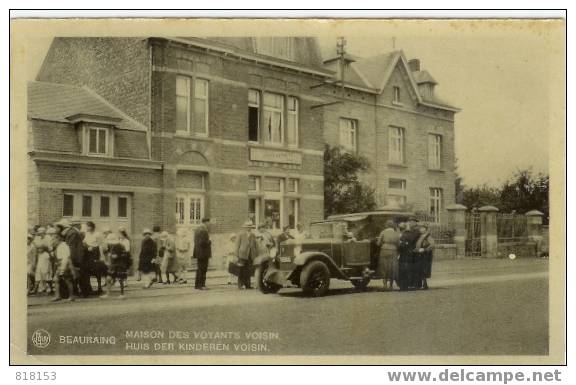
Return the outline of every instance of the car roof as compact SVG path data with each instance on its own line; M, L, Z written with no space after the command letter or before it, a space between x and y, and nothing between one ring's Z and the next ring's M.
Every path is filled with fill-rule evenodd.
M322 221L314 222L312 223L320 223L338 221L359 221L365 219L370 216L384 216L403 217L407 218L414 215L412 212L396 210L374 210L376 211L363 212L347 214L341 214L333 215L329 216L326 220Z

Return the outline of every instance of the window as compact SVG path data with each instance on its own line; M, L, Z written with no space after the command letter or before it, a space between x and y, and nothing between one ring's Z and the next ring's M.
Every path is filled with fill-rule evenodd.
M108 155L108 129L99 127L89 127L88 130L88 154L93 155Z
M440 217L442 206L442 189L438 188L430 188L430 202L429 211L430 215L436 223L440 222Z
M251 191L259 191L260 189L260 177L254 176L249 176L248 179L248 190Z
M291 229L295 229L297 224L298 224L299 204L299 200L295 199L291 199L290 201L289 199L288 211L289 209L288 216L288 225Z
M259 91L255 90L249 90L248 97L248 114L249 136L248 140L251 141L258 142L259 138L259 130L260 122L259 124L260 114L260 95Z
M389 162L397 164L403 164L405 160L404 153L404 129L399 127L390 127L389 132Z
M201 223L201 220L204 215L204 198L202 195L194 194L178 194L176 197L176 221L178 225L197 225Z
M209 82L203 79L191 78L183 76L177 76L176 81L176 131L195 134L204 136L208 134L208 111L209 89Z
M347 151L355 153L357 149L357 120L342 118L340 120L340 145Z
M70 217L74 215L74 195L68 194L64 194L63 197L63 216L66 217Z
M299 181L298 179L290 178L287 181L287 189L286 187L287 192L293 193L297 193L298 191L298 187Z
M430 169L440 169L441 167L442 136L435 134L428 134L428 165Z
M117 209L118 217L126 218L128 215L128 199L125 197L118 197L118 205Z
M110 197L106 196L101 196L100 199L100 217L109 217L110 215Z
M286 137L287 145L297 147L298 145L298 135L299 123L298 119L299 109L299 103L297 98L293 97L288 97L287 120L287 130Z
M265 178L264 179L264 183L263 187L264 191L273 192L281 192L282 190L282 180L281 178L271 177L267 177Z
M88 195L83 195L82 198L82 216L85 217L91 217L92 215L92 196Z
M388 180L387 204L388 205L401 207L407 203L406 188L406 180L402 179L392 178Z
M401 104L401 91L400 87L394 86L393 89L393 103L396 104Z
M248 218L252 223L254 225L257 227L260 223L260 204L261 200L258 198L250 198L248 204L248 212L249 218Z
M284 126L283 122L284 108L284 96L282 95L270 93L264 93L264 109L263 116L264 126L262 135L265 143L282 144L284 135L283 130Z

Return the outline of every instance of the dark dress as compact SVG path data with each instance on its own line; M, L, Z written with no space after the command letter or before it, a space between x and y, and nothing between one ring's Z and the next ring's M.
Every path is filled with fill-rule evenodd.
M132 263L130 254L121 243L110 245L109 251L110 255L110 260L109 273L110 277L117 279L127 279L127 273Z
M151 238L144 238L142 241L140 254L139 261L138 270L143 273L146 274L153 272L155 272L156 266L153 262L157 255L157 245L155 241Z
M417 250L424 249L424 251L420 253L421 265L421 275L423 279L431 278L431 270L433 258L433 253L434 241L430 234L426 233L421 236L417 243Z
M195 280L195 288L198 289L205 287L206 278L206 274L208 267L209 260L211 257L211 241L209 237L208 229L205 225L201 225L194 231L194 241L193 258L197 259L197 268Z
M399 254L399 266L398 279L397 283L401 290L405 290L409 288L419 288L421 285L421 268L415 252L415 247L420 235L418 230L406 230L401 235L398 248Z

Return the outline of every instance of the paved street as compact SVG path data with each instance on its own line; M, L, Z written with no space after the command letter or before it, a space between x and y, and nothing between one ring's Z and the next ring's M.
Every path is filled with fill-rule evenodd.
M496 260L441 261L435 264L430 291L383 292L381 282L372 282L368 292L355 292L349 283L332 280L330 294L322 298L304 298L298 289L283 289L278 295L264 295L255 290L240 291L228 285L222 274L212 272L208 282L210 290L203 292L194 290L188 285L157 286L147 290L140 289L140 282L130 281L126 300L89 298L72 303L49 303L49 297L33 297L29 299L28 316L29 334L40 327L51 334L51 344L41 350L29 343L30 353L38 354L281 354L448 355L535 355L546 354L548 349L548 260L519 259L514 261ZM95 343L77 336L103 337Z

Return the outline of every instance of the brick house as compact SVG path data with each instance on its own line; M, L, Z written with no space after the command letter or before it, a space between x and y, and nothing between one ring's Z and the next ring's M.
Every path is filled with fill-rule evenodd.
M236 231L247 218L257 223L268 222L276 229L323 219L323 110L311 107L323 103L312 87L334 76L323 64L316 41L309 38L55 38L36 80L28 85L29 157L29 222L45 224L65 216L78 221L90 220L114 229L121 225L130 230L137 248L142 228L157 225L172 232L181 227L191 232L203 216L212 217L216 257L223 255L229 233Z
M378 207L408 205L412 210L426 214L432 221L441 221L447 206L455 202L454 116L458 109L441 100L435 93L437 83L427 71L421 69L419 59L408 61L401 50L388 53L362 59L347 55L328 59L324 62L326 67L336 73L335 78L328 81L327 86L321 88L321 96L333 101L324 107L324 135L326 143L332 146L341 145L348 151L361 154L370 161L371 169L361 177L375 189ZM341 78L342 67L344 74L343 88Z

